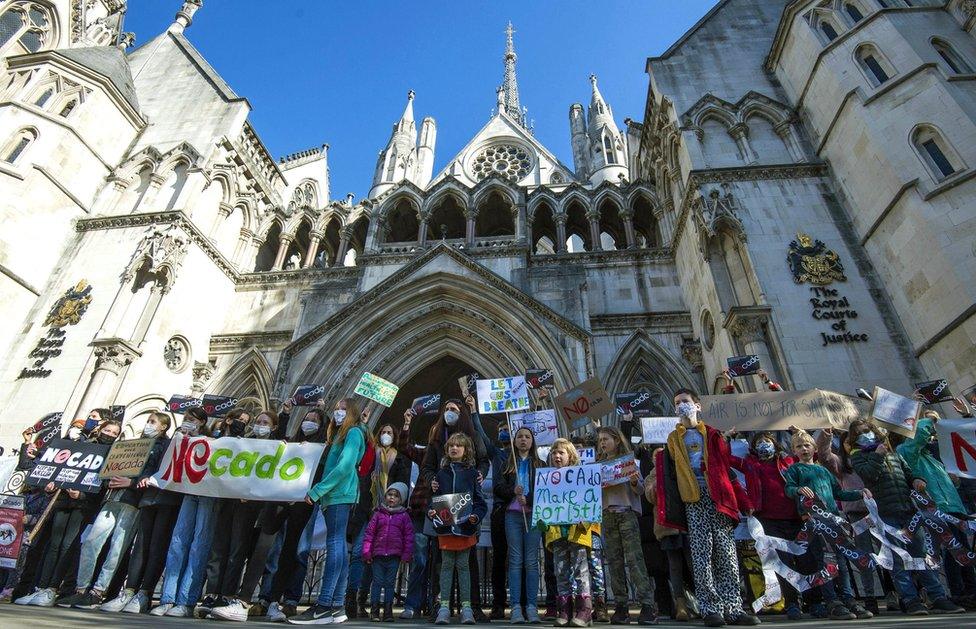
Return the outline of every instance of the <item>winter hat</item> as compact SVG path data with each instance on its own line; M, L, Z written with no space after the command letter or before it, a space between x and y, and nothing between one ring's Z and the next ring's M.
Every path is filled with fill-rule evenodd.
M387 487L387 491L396 491L400 496L401 500L401 504L405 505L407 500L408 493L408 489L405 483L401 482L396 482L391 484Z

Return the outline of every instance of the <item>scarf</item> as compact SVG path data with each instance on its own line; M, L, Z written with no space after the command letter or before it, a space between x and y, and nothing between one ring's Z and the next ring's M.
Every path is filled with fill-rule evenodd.
M374 506L381 504L384 497L388 483L390 469L397 455L397 451L393 446L387 447L380 446L376 449L377 455L376 462L374 466L373 485L372 489Z
M684 436L688 429L683 424L679 423L676 428L668 437L667 445L669 452L674 459L679 491L683 503L694 503L699 501L701 496L699 484L691 467L690 461L684 440ZM694 429L698 430L702 436L703 442L703 456L702 463L703 471L707 468L708 446L708 437L705 424L699 421Z

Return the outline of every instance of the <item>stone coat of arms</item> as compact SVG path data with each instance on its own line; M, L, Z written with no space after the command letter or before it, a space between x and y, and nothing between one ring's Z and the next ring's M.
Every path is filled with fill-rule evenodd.
M85 280L81 280L73 287L67 290L63 296L54 304L43 325L58 328L77 324L87 309L92 299L91 294L92 288Z

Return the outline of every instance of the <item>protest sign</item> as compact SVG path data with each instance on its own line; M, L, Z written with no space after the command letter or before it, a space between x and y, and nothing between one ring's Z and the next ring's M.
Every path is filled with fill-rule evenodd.
M646 392L639 392L637 393L621 393L615 395L616 412L620 416L631 414L636 418L642 418L651 416L652 412L652 398L650 393Z
M680 420L676 417L645 417L641 419L642 442L648 444L663 444L667 442L668 435L675 429Z
M301 406L308 406L313 405L323 398L325 387L321 385L308 384L310 385L301 385L297 387L292 399L293 404Z
M552 371L548 369L530 369L525 372L525 381L530 389L551 388L555 387L554 379L554 375Z
M26 498L24 496L0 495L0 568L15 569L17 565L23 538L23 521L25 513Z
M936 422L940 457L949 473L953 473L961 477L976 479L976 419L942 419Z
M456 493L436 496L431 499L430 509L435 512L435 516L431 518L434 530L437 535L456 535L463 536L470 533L463 532L460 528L460 524L464 522L472 513L473 507L473 499L471 493Z
M189 396L173 394L167 403L168 410L173 413L183 413L191 408L202 406L202 400Z
M52 481L57 488L77 490L88 493L97 493L101 487L99 472L110 449L109 445L62 439L54 439L49 446L37 456L37 463L27 476L28 486L45 486Z
M111 447L100 473L100 478L104 480L113 477L135 478L141 474L155 442L155 438L142 438L115 442Z
M437 414L440 404L441 394L431 394L418 397L412 401L411 409L417 417L427 414Z
M209 417L214 418L218 418L226 416L228 412L236 407L239 399L228 396L205 394L202 400L202 407Z
M524 427L532 431L536 445L551 445L558 437L558 426L554 410L540 410L540 411L515 414L510 415L510 431L513 438L518 430Z
M883 422L883 427L893 432L909 438L915 435L915 423L921 409L921 403L876 386L873 395L874 402L870 415L876 420Z
M764 430L787 430L791 424L806 429L826 428L830 427L845 430L851 421L867 414L870 404L859 399L820 389L797 391L763 392L708 396L701 397L702 410L701 417L708 425L721 430L735 429L741 432Z
M963 391L962 395L972 409L976 410L976 385L975 385Z
M576 449L580 457L582 464L591 464L595 462L596 458L596 451L594 447L581 447Z
M535 481L531 522L533 526L539 522L546 524L577 524L583 522L598 523L602 521L602 493L601 464L589 464L579 466L556 468L540 468L535 471Z
M760 368L759 355L746 355L727 358L728 372L731 377L736 377L753 374L757 372Z
M598 378L594 377L589 379L556 397L554 405L562 413L567 424L572 431L592 422L596 422L614 410L614 403Z
M160 488L194 495L236 499L292 502L304 500L325 445L313 443L285 443L275 440L256 439L189 437L177 432L164 455L158 472L153 477Z
M478 408L481 414L489 414L516 411L530 408L527 387L524 376L514 376L504 378L476 380Z
M634 455L629 454L614 459L602 462L601 473L602 487L608 487L628 482L633 474L639 474Z
M461 376L458 381L462 397L469 395L474 396L476 395L476 381L481 378L480 373L474 372L465 376Z
M933 404L948 401L952 401L953 396L945 379L940 379L915 384L916 393L922 397L926 404Z
M19 494L26 482L27 474L26 470L14 470L9 475L2 486L0 493L7 494ZM16 464L17 459L13 459Z
M62 411L48 414L24 431L33 435L33 443L39 450L44 448L51 440L60 436L60 425L63 415Z
M399 389L396 385L377 376L368 372L363 374L355 390L355 394L360 395L374 401L383 406L387 407L391 407Z
M120 423L124 421L124 418L126 406L124 405L110 405L110 411L112 415L113 420Z

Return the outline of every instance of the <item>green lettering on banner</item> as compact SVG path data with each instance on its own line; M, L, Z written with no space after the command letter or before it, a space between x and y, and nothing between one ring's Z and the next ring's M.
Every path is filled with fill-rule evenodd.
M230 463L229 470L231 475L237 477L247 476L251 474L258 457L258 452L239 452Z
M296 457L287 461L281 468L279 472L279 475L282 480L289 481L299 478L303 473L305 468L304 461L300 458ZM293 471L288 471L291 467Z
M273 478L274 470L277 466L281 458L284 451L284 444L280 444L277 449L275 455L264 455L257 462L255 474L258 478L267 479Z
M209 468L212 475L216 477L222 476L227 470L227 465L221 467L217 465L218 458L230 458L234 455L233 451L227 448L218 448L212 453L209 462Z

